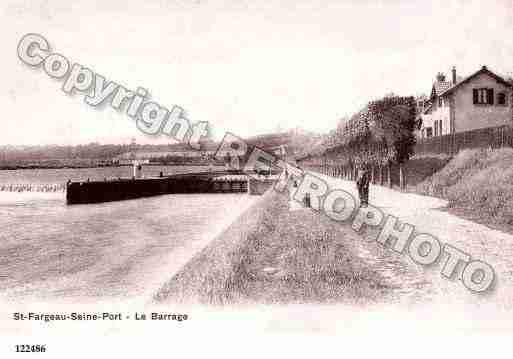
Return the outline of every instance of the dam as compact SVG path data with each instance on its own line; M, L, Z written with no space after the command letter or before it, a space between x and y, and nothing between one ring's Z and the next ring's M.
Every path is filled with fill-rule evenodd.
M266 176L254 174L249 174L239 170L226 170L226 171L180 174L165 176L161 173L159 177L138 178L134 177L130 178L106 179L102 181L68 181L66 185L66 204L79 204L96 203L131 199L169 194L217 193L247 193L253 195L261 195L274 184L277 178L270 174Z

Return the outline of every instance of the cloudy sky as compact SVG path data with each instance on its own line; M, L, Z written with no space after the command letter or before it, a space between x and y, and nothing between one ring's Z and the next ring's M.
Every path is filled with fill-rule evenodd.
M306 1L269 0L263 1L211 1L207 0L185 1L116 1L94 0L80 1L4 0L0 6L2 30L0 36L3 47L0 70L3 82L0 99L3 110L4 131L0 131L0 144L58 144L98 142L106 143L127 142L134 136L141 142L169 141L142 136L129 117L110 108L94 109L84 103L82 94L67 96L61 91L62 81L51 79L41 68L33 69L21 62L16 55L17 44L25 33L40 33L48 39L53 50L133 90L140 86L150 90L152 99L169 108L177 104L186 110L191 121L209 121L218 139L226 130L244 136L297 127L325 133L335 127L338 119L359 109L368 101L389 92L407 95L427 93L437 71L449 72L454 64L460 75L467 75L485 65L501 74L513 73L513 4L512 0L466 1L330 1L326 0Z

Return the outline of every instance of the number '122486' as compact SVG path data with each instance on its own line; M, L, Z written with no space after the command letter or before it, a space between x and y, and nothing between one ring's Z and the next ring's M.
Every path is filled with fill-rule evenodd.
M21 345L16 345L16 352L46 352L46 346L44 345L29 345L23 344Z

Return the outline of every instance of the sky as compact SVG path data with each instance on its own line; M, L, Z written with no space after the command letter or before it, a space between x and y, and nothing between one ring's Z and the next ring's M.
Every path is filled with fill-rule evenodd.
M164 136L144 136L130 117L109 107L95 109L83 102L84 94L66 95L61 89L63 81L50 78L42 68L32 68L21 62L16 53L18 42L26 33L39 33L49 41L52 50L130 89L148 88L152 100L170 109L175 105L184 108L191 122L208 121L215 139L220 139L226 131L245 137L298 127L322 133L335 128L340 118L358 111L369 101L391 92L401 95L429 94L436 72L448 73L455 65L459 76L469 75L485 65L500 74L513 74L513 4L512 0L482 1L330 1L326 0L306 1L271 0L261 1L166 1L162 0L126 1L79 0L75 1L26 0L18 1L3 0L0 6L1 14L3 55L0 59L0 74L3 81L0 97L5 127L0 133L0 145L75 144L94 142L107 143L128 143L133 137L140 143L165 143L171 140Z

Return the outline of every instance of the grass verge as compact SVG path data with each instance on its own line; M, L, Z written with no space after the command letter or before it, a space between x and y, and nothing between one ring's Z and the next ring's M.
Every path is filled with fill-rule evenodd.
M508 148L500 149L486 149L466 150L462 151L456 156L442 169L415 187L415 191L420 193L447 199L449 203L449 211L468 217L479 222L513 232L513 149Z
M155 295L155 302L200 303L218 305L222 304L287 303L339 303L364 304L381 300L386 293L387 287L378 272L371 269L354 252L355 243L362 240L348 225L341 225L320 214L307 209L290 212L288 204L288 196L271 190L207 247L195 257Z

